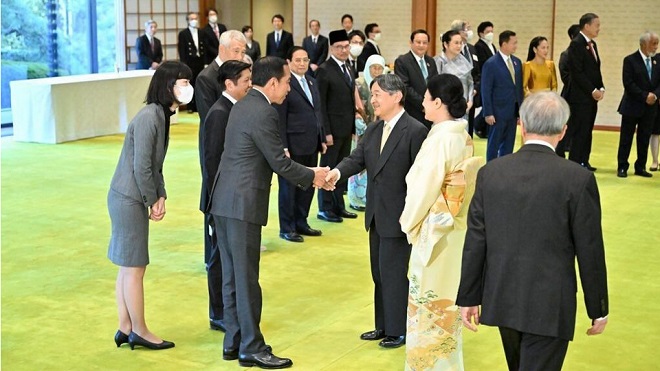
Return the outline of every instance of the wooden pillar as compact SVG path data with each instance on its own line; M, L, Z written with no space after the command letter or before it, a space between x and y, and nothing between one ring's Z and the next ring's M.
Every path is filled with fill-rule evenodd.
M431 40L427 54L432 56L436 54L435 49L436 42L435 38L437 37L436 28L437 0L412 0L412 30L419 29L425 29L431 37Z

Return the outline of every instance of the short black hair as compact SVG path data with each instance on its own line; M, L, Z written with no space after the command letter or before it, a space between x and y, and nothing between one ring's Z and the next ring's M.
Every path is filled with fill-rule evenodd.
M348 35L349 42L353 37L357 35L358 36L362 39L363 42L366 42L366 37L364 33L361 32L363 31L357 30L352 30Z
M285 22L284 17L280 14L275 14L271 19L271 23L273 22L275 18L276 18L280 19L283 24Z
M165 61L157 68L150 82L144 102L148 104L155 103L168 107L177 101L172 91L177 79L192 79L192 72L190 68L183 63L176 61Z
M285 74L284 68L287 64L285 60L281 58L273 56L266 56L255 61L252 68L252 82L254 86L264 87L270 79L275 78L279 81Z
M501 47L503 43L505 43L509 41L511 37L517 36L515 35L517 34L513 31L509 30L506 30L499 34L499 46Z
M240 32L244 33L250 30L254 30L253 29L250 25L246 25L242 27L242 31Z
M584 28L587 24L591 24L591 22L595 19L600 18L594 13L587 13L583 15L582 15L579 21L580 30L584 29Z
M417 34L422 34L426 35L429 42L430 42L431 38L427 31L423 29L416 29L411 33L410 40L412 42Z
M445 50L446 50L444 43L448 43L450 42L452 37L457 35L460 36L461 36L461 32L457 30L449 30L442 34L442 40L441 38L443 52Z
M218 14L218 12L216 8L210 7L212 8L207 9L206 13L206 17L208 18L211 11L216 12L214 13Z
M493 23L489 21L484 21L479 24L477 30L478 34L482 34L485 30L486 28L490 27L494 27Z
M301 50L305 51L307 53L306 49L300 46L292 46L288 51L286 55L286 58L290 61L292 60L293 56L293 55L296 51Z
M189 19L190 15L195 14L197 15L199 13L192 11L190 12L188 12L186 16L186 21L187 21L191 20Z
M345 18L349 18L351 21L352 22L353 22L353 18L352 15L348 14L344 14L341 18L341 20L342 24Z
M427 89L429 94L434 101L438 97L447 108L452 117L456 118L460 118L464 116L467 109L467 103L464 94L463 86L459 78L452 74L443 73L429 78L427 84Z
M580 25L578 24L573 24L568 28L567 33L568 35L571 40L574 38L579 34L580 30Z
M248 70L251 68L251 64L241 61L230 60L222 63L218 71L218 76L217 80L221 88L221 92L226 90L225 81L228 79L232 81L235 85L238 84L238 80L244 70Z
M370 23L365 26L364 34L368 37L369 33L373 32L373 29L379 27L378 24L374 23Z

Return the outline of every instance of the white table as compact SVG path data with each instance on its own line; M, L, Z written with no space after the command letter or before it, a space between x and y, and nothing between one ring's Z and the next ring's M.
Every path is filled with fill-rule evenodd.
M154 74L154 70L137 70L115 73L107 73L36 79L11 82L11 99L13 119L14 140L21 141L53 144L85 138L121 133L125 132L130 121L144 105L144 101L151 78Z

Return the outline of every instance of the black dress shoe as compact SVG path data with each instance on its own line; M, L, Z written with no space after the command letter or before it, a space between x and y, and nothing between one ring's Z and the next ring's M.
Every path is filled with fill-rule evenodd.
M328 222L332 222L339 223L343 221L343 219L342 218L331 211L319 211L317 215L317 218Z
M624 169L618 169L617 172L617 176L621 178L626 178L627 176L627 171Z
M159 350L171 348L175 347L175 343L164 340L160 343L154 343L150 342L133 332L128 335L128 342L132 351L136 345L142 346L154 350Z
M653 172L658 171L658 166L654 167L650 167L649 170Z
M297 233L301 235L310 236L320 236L322 235L322 231L314 229L308 226L306 227L297 229Z
M350 204L349 207L354 210L361 212L363 212L367 209L366 208L365 206L358 206Z
M360 339L365 340L373 341L374 340L378 340L382 339L386 337L383 329L377 329L375 330L369 331L362 334L361 333Z
M291 367L293 363L290 359L286 358L281 358L276 356L269 351L264 351L259 353L253 354L239 354L238 358L240 366L247 367L257 366L261 368L268 369L278 369Z
M118 330L115 335L114 340L118 348L119 347L124 343L128 343L128 335L127 335L119 330Z
M645 170L636 170L634 173L635 175L648 178L652 177L653 175Z
M210 329L223 332L226 332L226 328L223 320L214 319L210 319Z
M223 360L231 361L234 360L238 359L239 353L238 349L227 348L223 348ZM266 345L266 351L272 353L272 348L270 345Z
M291 242L304 242L304 240L302 236L295 232L290 232L286 233L281 233L279 234L280 238L284 239Z
M357 214L350 212L344 209L340 211L339 216L345 218L353 219L357 218Z
M594 167L592 167L588 162L586 163L581 163L580 165L589 170L590 171L594 172L598 169Z
M403 336L388 336L383 339L378 345L384 348L397 348L402 346L405 345L405 335L401 335Z

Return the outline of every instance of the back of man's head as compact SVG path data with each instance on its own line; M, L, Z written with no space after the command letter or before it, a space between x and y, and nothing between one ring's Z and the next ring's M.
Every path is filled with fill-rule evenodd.
M525 99L520 109L520 118L527 133L542 136L552 136L561 134L570 114L570 110L566 101L559 95L555 92L539 92L530 95Z

